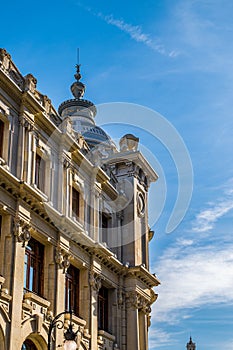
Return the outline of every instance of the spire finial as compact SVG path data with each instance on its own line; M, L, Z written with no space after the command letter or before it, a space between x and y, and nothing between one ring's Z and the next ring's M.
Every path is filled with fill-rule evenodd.
M71 90L73 95L76 99L79 99L83 97L85 90L85 86L80 80L82 77L80 72L80 68L81 64L79 62L79 48L77 48L77 63L75 67L76 67L76 72L74 76L76 80L71 86Z
M77 81L79 81L81 78L82 77L80 73L80 68L81 64L76 64L76 74L74 76Z

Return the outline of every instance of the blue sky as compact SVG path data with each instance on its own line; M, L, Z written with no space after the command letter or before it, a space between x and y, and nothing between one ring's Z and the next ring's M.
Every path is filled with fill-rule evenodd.
M115 127L106 124L107 131L115 138L129 131L139 135L146 152L150 149L152 162L161 178L153 187L150 199L152 223L156 235L151 244L151 270L155 272L163 284L158 288L159 297L153 308L150 332L150 350L183 350L191 332L199 350L233 350L233 242L232 237L233 199L233 117L233 101L232 97L233 85L233 3L229 0L184 0L108 1L80 0L28 2L23 0L19 2L5 2L1 23L0 46L6 48L23 74L32 73L38 80L38 89L49 96L56 107L70 95L69 86L73 82L74 66L76 62L76 48L80 47L80 56L83 79L87 86L86 97L98 104L118 102L138 104L156 111L171 123L184 140L192 161L194 178L192 199L186 215L179 226L172 233L166 234L166 227L176 200L179 182L178 175L181 170L174 161L167 148L152 135L158 136L157 119L148 112L134 126L134 116L126 118L129 128L122 124ZM154 213L165 196L165 204L158 220L154 222ZM97 116L97 124L104 122ZM109 116L109 123L114 121Z

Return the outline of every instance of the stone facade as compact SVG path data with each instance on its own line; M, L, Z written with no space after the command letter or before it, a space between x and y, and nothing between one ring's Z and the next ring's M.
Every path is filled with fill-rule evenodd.
M77 336L77 349L108 350L112 349L129 350L148 350L148 328L150 324L151 304L158 298L152 288L160 283L155 275L149 272L148 246L153 234L148 225L147 197L150 183L157 180L157 175L137 148L138 139L130 134L121 138L119 150L104 132L94 124L95 106L89 101L83 99L85 85L80 82L79 66L72 88L74 99L63 102L57 112L48 97L36 90L37 81L32 75L22 76L5 49L0 49L0 350L30 349L47 350L49 324L54 316L66 310L73 309L72 324ZM56 327L52 333L52 349L63 348L64 332L70 322L68 312L62 319L63 327Z

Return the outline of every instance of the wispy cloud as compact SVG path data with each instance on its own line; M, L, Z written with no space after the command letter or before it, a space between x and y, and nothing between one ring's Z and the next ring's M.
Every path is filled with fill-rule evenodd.
M211 308L212 310L228 306L233 305L233 244L229 239L228 234L222 233L221 237L214 235L215 240L213 242L213 235L196 235L197 232L206 232L214 228L214 226L219 219L233 208L233 178L226 183L215 190L222 191L220 196L216 199L214 203L208 203L208 208L201 211L195 218L193 231L187 238L187 233L176 239L171 245L167 247L162 255L158 260L153 270L158 272L158 276L161 281L161 285L156 289L159 295L158 299L152 309L152 325L156 331L152 332L151 339L152 344L156 344L156 341L160 342L162 347L170 346L170 341L173 337L169 330L173 329L187 319L193 317L195 310L206 309ZM217 348L231 349L230 345L226 347L221 345ZM219 319L213 319L208 322L214 322L219 323ZM205 324L208 321L202 320Z
M156 349L158 349L158 347L169 346L174 345L177 333L170 333L158 327L154 328L150 328L149 330L150 344L150 348L151 350Z
M164 45L159 42L161 40L157 39L152 39L150 34L143 32L142 27L139 25L134 25L126 22L122 19L115 18L112 13L107 15L106 15L101 12L97 12L92 9L92 8L84 6L84 5L79 2L77 4L93 15L100 18L108 24L116 27L123 32L129 35L131 39L137 42L141 43L145 45L154 51L160 54L165 55L172 58L177 57L180 53L176 50L169 51L165 49Z
M216 203L209 203L208 207L197 214L195 219L193 223L193 231L196 232L207 232L213 229L214 226L217 221L226 214L233 209L233 188L231 182L229 182L230 186L231 187L225 188L224 194L224 198L221 198L214 202Z
M213 228L215 223L223 216L233 209L233 200L228 200L230 201L224 201L218 204L211 208L204 210L197 215L194 223L193 230L195 232L205 232L209 231Z
M112 25L116 27L122 31L130 35L131 39L144 44L155 51L156 51L161 54L165 55L166 51L163 45L157 43L150 38L150 35L143 32L141 26L137 25L136 26L125 22L124 20L114 18L113 15L105 15L100 12L97 15L107 23ZM172 58L174 54L173 51L168 54L170 54Z
M224 246L219 248L214 245L208 245L199 249L195 245L181 246L177 242L173 247L168 249L161 258L156 268L159 272L159 277L162 283L159 289L159 297L154 308L156 315L155 319L163 322L174 323L178 322L189 313L191 308L196 308L205 305L212 305L220 303L233 302L233 245Z

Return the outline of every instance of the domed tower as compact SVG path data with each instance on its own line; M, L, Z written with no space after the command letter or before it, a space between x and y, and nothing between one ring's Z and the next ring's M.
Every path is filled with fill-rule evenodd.
M192 338L190 335L190 339L186 346L187 350L196 350L196 345L197 344L193 343Z
M65 101L58 107L58 112L63 119L70 118L74 130L77 134L81 134L85 139L91 150L101 144L110 149L116 148L108 135L106 134L104 130L95 125L94 117L95 118L97 111L96 106L90 101L83 98L85 92L86 86L80 81L81 77L80 70L80 66L79 64L75 66L77 70L74 76L76 80L71 86L70 88L74 98Z

